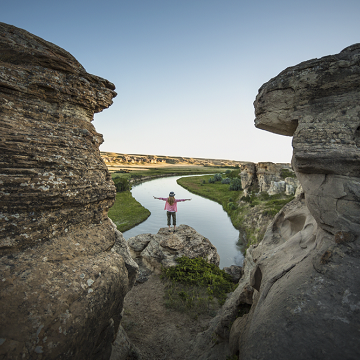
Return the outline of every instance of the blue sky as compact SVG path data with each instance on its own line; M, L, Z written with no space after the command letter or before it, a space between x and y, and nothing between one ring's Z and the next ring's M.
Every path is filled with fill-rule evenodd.
M106 78L115 84L118 95L109 109L95 115L94 126L106 139L100 150L132 154L146 154L257 161L290 162L292 153L291 138L277 135L255 128L253 102L260 86L286 68L306 60L337 53L349 45L360 42L360 0L327 1L307 0L302 1L182 0L106 0L100 1L86 0L38 1L12 0L1 4L0 21L17 26L58 45L71 53L90 73Z

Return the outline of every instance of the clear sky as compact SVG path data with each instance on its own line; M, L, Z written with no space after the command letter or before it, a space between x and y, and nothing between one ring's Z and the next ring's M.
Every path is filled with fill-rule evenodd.
M337 53L349 45L360 42L360 0L305 0L301 1L281 0L258 1L226 0L47 0L12 0L2 2L0 8L0 21L17 26L58 45L71 53L90 73L106 78L115 84L118 95L109 109L95 115L94 126L106 139L100 150L123 153L180 156L252 161L291 162L291 138L274 134L255 128L253 102L260 86L286 68L306 60Z

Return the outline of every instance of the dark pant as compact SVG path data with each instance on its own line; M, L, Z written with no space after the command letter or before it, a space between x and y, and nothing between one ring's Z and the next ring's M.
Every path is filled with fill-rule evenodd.
M174 227L176 224L176 212L171 212L167 211L167 225L170 226L171 224L171 215L172 217Z

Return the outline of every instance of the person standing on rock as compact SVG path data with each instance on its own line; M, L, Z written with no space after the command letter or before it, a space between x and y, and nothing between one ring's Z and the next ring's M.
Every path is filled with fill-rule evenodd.
M175 194L174 192L170 192L168 198L162 198L153 196L155 200L156 199L166 201L164 210L167 210L167 224L169 228L169 232L171 231L170 227L171 223L171 216L174 228L174 232L176 232L176 218L177 206L177 202L189 201L192 199L175 199Z

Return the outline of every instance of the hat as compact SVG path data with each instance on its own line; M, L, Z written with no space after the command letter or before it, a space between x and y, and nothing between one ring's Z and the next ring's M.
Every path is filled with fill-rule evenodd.
M175 193L174 192L170 192L169 195L170 197L174 197L175 195Z

